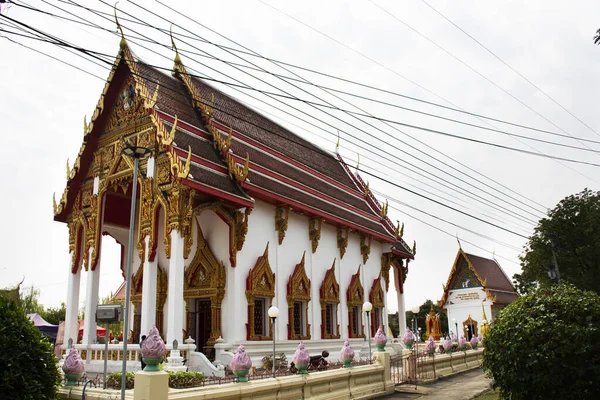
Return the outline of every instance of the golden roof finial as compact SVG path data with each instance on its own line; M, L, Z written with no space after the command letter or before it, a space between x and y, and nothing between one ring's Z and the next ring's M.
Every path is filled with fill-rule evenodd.
M487 316L486 316L483 302L481 303L482 309L482 320L486 320L487 322Z
M416 240L414 240L412 251L413 255L416 255L416 251L417 249L416 244Z
M170 35L172 46L176 53L174 61L176 65L178 64L182 64L181 60L176 44L175 44L172 32L172 27L173 25L171 23L170 30Z
M337 133L338 133L337 141L335 149L336 153L339 153L340 138L340 134L338 129Z
M55 191L53 194L53 210L55 216L57 213L58 208L55 195Z
M403 237L404 231L404 222L403 222L401 227L400 229L399 236L402 237Z
M117 8L118 0L115 4L114 9L115 23L116 21L117 28L121 33L120 49L123 50L127 47L127 43L124 34L123 30L118 20L117 13Z
M458 235L458 233L456 233L456 239L459 245L459 249L462 250L461 242L460 241Z

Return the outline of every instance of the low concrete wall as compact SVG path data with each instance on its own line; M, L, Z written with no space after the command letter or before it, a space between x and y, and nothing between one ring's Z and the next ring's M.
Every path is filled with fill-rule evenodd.
M373 364L344 369L316 372L305 375L296 375L255 380L245 383L235 383L189 389L169 389L168 399L205 400L211 399L228 400L270 400L274 399L287 400L297 399L326 400L367 399L394 392L394 387L391 377L390 353L375 352L374 356L375 360ZM97 400L114 399L118 391L106 391L98 389L87 389L86 394L86 400ZM81 399L82 387L68 388L62 387L59 392L59 399ZM144 380L138 380L136 375L136 386L135 391L144 390L143 385L151 384L149 378L149 374L145 374ZM134 391L128 390L126 399L134 399ZM155 400L150 397L144 400ZM159 400L166 400L163 396Z
M428 382L480 367L482 360L483 349L469 350L465 352L459 351L450 355L444 354L426 358L428 359L421 359L418 371L418 382Z

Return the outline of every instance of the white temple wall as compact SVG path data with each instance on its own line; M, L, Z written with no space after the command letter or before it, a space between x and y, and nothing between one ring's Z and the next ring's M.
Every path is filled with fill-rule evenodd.
M482 322L482 302L489 323L491 320L491 304L490 300L486 298L486 292L480 287L470 288L450 290L448 298L445 307L448 312L448 324L450 332L456 333L456 327L452 321L454 317L457 321L459 336L463 335L463 323L469 316L478 323L477 330L479 335Z
M362 256L360 253L360 242L359 235L354 233L349 233L348 244L343 259L340 260L340 277L338 281L340 285L340 294L342 317L340 325L342 338L347 338L349 335L347 297L347 291L353 275L357 273L360 265L361 267L361 282L365 291L364 295L366 299L366 293L365 282L363 276ZM362 324L365 324L364 319ZM339 256L339 249L338 251L338 258Z

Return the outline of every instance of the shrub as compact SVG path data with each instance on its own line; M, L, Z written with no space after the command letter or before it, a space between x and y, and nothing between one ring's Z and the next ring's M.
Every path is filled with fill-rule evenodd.
M516 300L497 315L489 332L485 338L485 347L483 355L483 368L494 380L494 387L499 389L501 398L514 400L529 399L600 399L600 345L600 296L594 292L579 290L569 285L542 287Z
M29 320L21 308L13 301L0 296L0 366L0 393L11 396L11 398L26 400L48 400L57 398L57 389L61 380L57 365L57 361L53 351L52 345Z
M176 372L168 371L169 377L169 387L174 388L188 388L201 386L203 382L204 378L204 374L199 372Z
M122 381L122 372L116 372L108 375L107 377L106 386L110 388L117 389L121 389ZM134 382L135 374L132 372L126 372L126 389L134 389Z

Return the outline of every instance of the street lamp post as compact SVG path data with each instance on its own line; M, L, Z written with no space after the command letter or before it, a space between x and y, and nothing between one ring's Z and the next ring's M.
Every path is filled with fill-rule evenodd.
M456 318L453 318L452 321L454 325L455 323L456 335L456 339L458 342L458 329L457 322Z
M420 306L416 306L411 309L412 312L414 317L414 323L415 345L415 369L414 373L415 379L415 390L417 390L418 379L418 343L420 336L420 334L418 326L418 314L420 310Z
M275 372L275 329L276 328L275 324L276 318L277 318L279 314L279 309L275 306L271 306L268 311L268 314L271 319L272 323L272 327L273 333L272 331L273 339L273 364L272 369L273 377L274 379L276 375Z
M126 271L126 282L125 305L124 315L123 348L122 376L121 389L121 400L125 399L127 360L127 349L129 322L130 301L131 279L131 270L134 242L135 216L137 189L137 181L139 165L139 160L152 153L150 149L144 147L134 146L130 143L126 141L126 145L123 149L121 153L134 159L134 163L132 187L132 193L130 217L127 260Z
M369 364L371 364L372 355L371 350L371 340L370 342L371 336L370 323L370 319L369 315L372 310L373 306L371 302L368 301L363 304L363 311L366 312L367 320L367 334L369 350Z

